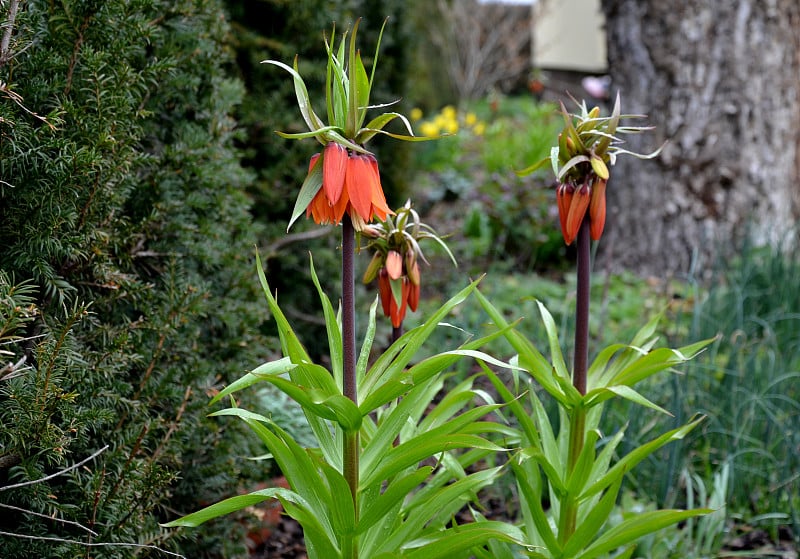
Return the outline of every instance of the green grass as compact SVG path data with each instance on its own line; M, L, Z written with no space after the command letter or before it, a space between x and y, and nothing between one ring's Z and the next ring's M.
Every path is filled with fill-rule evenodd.
M675 345L719 335L718 341L681 374L649 387L648 395L675 414L675 418L660 418L660 424L681 423L697 412L707 415L704 424L682 443L669 445L662 454L640 467L641 471L632 482L638 493L656 497L659 503L666 506L686 504L685 488L680 481L681 470L704 481L707 486L713 486L713 476L724 467L729 468L727 509L732 518L767 529L776 538L779 525L791 526L796 539L800 534L800 313L800 293L795 287L800 268L800 251L777 248L758 248L746 243L734 261L720 264L706 288L685 284L687 306L672 316L670 344ZM651 414L623 404L611 409L612 420L630 423L629 433L638 434L629 444L645 439L654 426Z

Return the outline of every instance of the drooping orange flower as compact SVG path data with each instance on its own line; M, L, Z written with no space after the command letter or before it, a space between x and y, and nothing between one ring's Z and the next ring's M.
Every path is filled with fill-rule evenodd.
M407 118L396 112L386 112L367 120L367 112L377 107L370 103L370 96L376 71L367 72L356 44L356 37L360 19L350 29L344 32L337 47L335 33L324 41L328 56L324 94L328 117L327 122L315 112L307 87L299 71L297 57L292 66L276 60L262 61L287 71L291 75L300 115L308 128L307 132L277 132L282 138L302 140L313 137L324 146L323 153L312 157L309 173L302 185L289 220L289 229L304 213L318 224L339 224L346 212L357 230L361 230L375 218L383 220L391 213L382 190L377 160L365 146L377 135L386 135L403 141L418 141L425 138L416 137ZM386 125L398 119L405 129L405 133L384 131ZM382 26L372 63L378 60L378 51L384 29Z
M603 233L606 215L606 189L607 179L596 178L592 184L592 188L589 208L590 230L591 239L596 241L599 240Z
M576 238L581 225L588 212L590 227L590 236L592 240L599 240L603 233L606 214L606 188L607 180L593 175L590 181L581 185L575 185L570 182L559 185L556 192L556 196L560 222L563 236L567 245L571 244Z
M361 229L375 218L382 220L393 213L388 206L382 189L377 161L372 155L349 153L347 149L334 142L330 142L325 148L322 154L312 156L309 168L309 174L313 173L317 164L322 164L322 185L306 209L306 215L312 217L317 224L331 223L339 224L346 211L351 218L356 229Z
M351 154L348 161L345 179L345 187L350 199L350 205L347 210L355 224L356 220L353 210L364 223L369 223L376 217L381 220L385 220L386 216L394 213L388 206L382 189L377 161L373 155Z
M323 183L322 187L329 202L335 205L339 200L343 191L348 158L347 149L339 144L333 142L329 142L324 149L323 168Z
M398 281L402 281L401 294L399 305L392 292L391 283L391 278L384 267L378 272L378 285L384 316L389 317L394 328L398 328L401 326L406 314L407 307L412 307L412 311L415 311L419 300L419 286L416 286L416 292L412 294L413 286L406 276Z
M424 239L435 239L439 244L456 263L448 248L432 228L421 222L418 213L413 209L409 200L403 207L397 209L394 217L387 217L372 225L365 225L361 233L362 239L368 239L366 248L374 251L372 258L365 271L362 280L367 285L376 279L384 316L390 318L395 328L401 328L407 310L416 311L420 300L421 280L420 261L427 263L419 242Z
M584 219L588 219L590 239L597 241L602 237L606 216L606 186L611 174L610 170L619 155L631 155L641 159L649 159L658 155L663 146L648 154L635 153L619 146L625 142L616 135L644 132L652 128L648 126L619 126L622 118L643 118L643 115L621 115L619 93L617 95L612 112L608 117L600 117L600 107L588 108L585 102L578 103L580 114L570 114L561 103L561 112L565 125L558 137L558 144L551 149L549 155L517 173L521 175L527 175L550 163L559 183L556 196L562 234L568 246L576 239Z
M572 199L574 195L574 185L567 183L558 185L556 193L557 204L562 234L566 242L570 236L567 229L567 218Z
M591 196L591 191L588 184L574 185L570 183L559 185L556 195L562 234L567 245L571 244L577 236L590 204Z

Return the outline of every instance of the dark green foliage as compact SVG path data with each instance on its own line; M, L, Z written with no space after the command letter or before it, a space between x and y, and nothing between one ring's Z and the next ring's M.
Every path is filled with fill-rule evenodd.
M248 439L227 425L205 419L209 393L262 359L268 346L258 333L263 314L253 281L252 246L257 237L244 188L250 179L234 149L235 123L229 115L244 93L242 85L225 75L227 27L219 1L128 0L43 2L32 0L21 4L14 36L14 58L0 69L0 80L22 100L0 91L0 345L0 369L9 363L0 378L0 486L39 479L80 461L106 445L110 447L84 466L44 482L0 492L0 503L24 508L57 520L0 510L0 531L98 543L132 543L177 548L176 532L163 531L156 524L231 493L243 476L241 455L249 454ZM156 551L117 546L87 547L3 536L3 557L120 557L160 555ZM185 535L180 551L190 557L236 556L244 553L241 525L228 523ZM51 126L25 111L20 104L47 118Z

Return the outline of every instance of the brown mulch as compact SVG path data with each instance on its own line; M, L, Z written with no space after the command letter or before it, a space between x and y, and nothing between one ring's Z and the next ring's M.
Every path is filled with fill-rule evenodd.
M304 544L302 530L299 524L293 519L283 514L280 518L276 526L273 528L269 537L258 545L251 551L250 559L307 559L306 549Z
M777 544L766 530L739 525L735 529L736 535L727 542L720 554L721 559L728 557L744 557L743 553L752 553L752 557L779 559L798 559L798 549L794 542L790 530L784 526L779 529ZM726 552L732 553L728 556Z

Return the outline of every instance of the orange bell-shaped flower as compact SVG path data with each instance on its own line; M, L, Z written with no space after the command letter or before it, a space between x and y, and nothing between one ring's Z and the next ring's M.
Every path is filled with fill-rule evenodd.
M384 221L386 216L393 213L388 206L382 189L377 161L372 155L352 154L348 160L345 178L345 189L350 201L348 212L355 223L358 217L364 223L369 223L375 216Z
M598 241L603 233L606 215L606 188L607 180L597 177L592 184L589 209L590 229L590 235L592 240Z
M323 176L322 187L328 200L331 205L335 205L339 200L343 191L348 158L348 153L346 147L334 142L329 142L324 149L323 166Z

